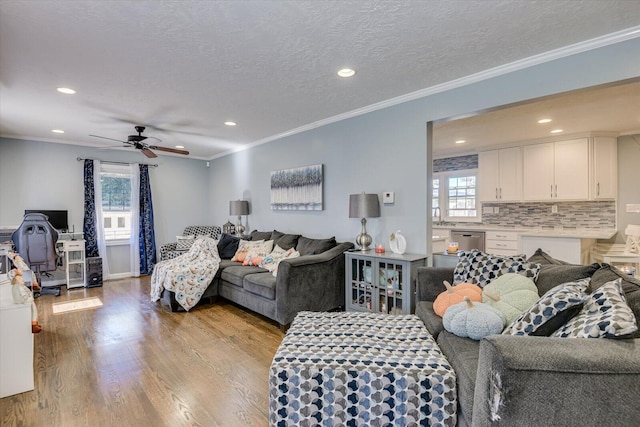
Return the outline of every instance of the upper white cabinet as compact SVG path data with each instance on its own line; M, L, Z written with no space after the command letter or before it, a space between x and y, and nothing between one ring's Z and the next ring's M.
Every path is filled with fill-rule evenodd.
M522 155L520 147L508 148L479 152L478 163L479 161L479 172L478 181L480 201L520 201L522 197Z
M522 150L523 158L522 162L523 166L523 200L528 201L569 200L587 200L589 196L589 138L578 138L569 140L529 145L523 146Z
M591 199L595 200L606 199L615 199L617 196L617 139L614 137L607 137L597 136L593 137L592 152L592 166Z

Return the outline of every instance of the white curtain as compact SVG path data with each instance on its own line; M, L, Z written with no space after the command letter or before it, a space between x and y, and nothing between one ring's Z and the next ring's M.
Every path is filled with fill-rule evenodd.
M130 252L130 263L134 277L140 277L140 251L139 246L140 208L140 168L138 163L130 164L131 201L131 217Z
M102 167L100 161L96 160L94 162L94 186L95 208L95 213L96 215L95 222L97 230L97 242L99 255L102 259L103 280L109 280L110 276L109 272L107 250L103 217L102 198L101 173Z

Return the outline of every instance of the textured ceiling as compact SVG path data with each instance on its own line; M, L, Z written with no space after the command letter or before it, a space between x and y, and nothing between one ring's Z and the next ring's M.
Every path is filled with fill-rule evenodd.
M185 145L195 158L208 158L374 104L559 48L636 26L640 12L640 1L573 0L435 1L28 1L1 0L0 5L0 136L107 147L111 142L89 137L91 133L121 140L133 132L133 124L152 126L146 133L163 139L162 146ZM340 79L335 72L346 65L358 71L353 79ZM63 96L54 90L61 85L77 89L77 95ZM234 129L223 125L226 119L239 123ZM66 130L60 137L50 133L53 128Z

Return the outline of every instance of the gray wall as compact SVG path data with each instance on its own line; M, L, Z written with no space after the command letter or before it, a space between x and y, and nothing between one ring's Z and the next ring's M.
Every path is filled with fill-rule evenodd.
M332 236L353 241L360 228L359 221L348 218L348 197L349 193L396 191L396 203L391 206L382 206L380 218L368 221L368 230L375 242L386 241L391 232L400 229L407 238L409 252L426 253L429 224L427 220L427 160L426 122L458 116L510 103L639 76L640 56L631 54L640 51L640 39L635 39L539 65L360 116L284 138L212 161L210 178L211 212L214 223L222 224L228 220L228 201L242 197L251 201L249 229L295 231L314 236ZM297 167L317 163L325 164L325 210L319 213L299 212L271 212L269 204L269 175L272 170Z
M640 204L640 190L638 186L640 182L640 134L624 136L618 138L618 197L617 201L618 217L618 233L614 242L620 243L624 243L625 239L624 230L628 224L640 224L640 214L636 213L626 213L626 204Z
M75 225L76 231L82 230L84 206L83 201L83 162L78 162L75 157L91 158L103 160L160 164L158 168L150 168L150 174L155 220L156 243L158 247L163 243L175 240L175 235L181 234L187 224L213 224L209 211L208 170L204 161L162 155L156 159L148 159L136 152L113 150L102 150L79 146L0 138L0 226L20 225L25 209L65 209L69 211L69 225ZM128 266L121 265L122 254L116 254L110 269L116 273L128 271ZM112 252L129 251L126 247L112 247Z

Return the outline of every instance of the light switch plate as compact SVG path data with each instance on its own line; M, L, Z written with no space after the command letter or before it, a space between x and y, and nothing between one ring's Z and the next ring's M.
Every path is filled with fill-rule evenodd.
M626 204L626 212L629 213L640 213L640 204Z
M395 199L395 195L394 192L389 192L385 191L383 194L383 203L386 204L393 204Z

